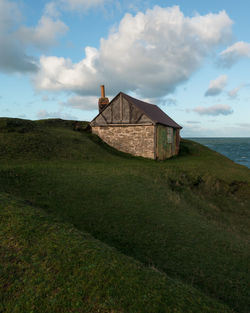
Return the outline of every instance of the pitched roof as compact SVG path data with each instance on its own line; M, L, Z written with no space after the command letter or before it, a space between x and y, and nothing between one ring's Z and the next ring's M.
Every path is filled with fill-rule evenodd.
M127 101L133 104L146 114L146 116L150 118L153 122L165 125L171 127L180 129L183 128L179 125L173 120L164 112L156 105L145 102L132 97L120 92Z

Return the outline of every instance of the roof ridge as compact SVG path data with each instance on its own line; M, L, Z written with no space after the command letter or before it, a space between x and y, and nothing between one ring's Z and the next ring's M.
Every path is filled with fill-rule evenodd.
M175 128L177 128L181 129L182 127L176 123L173 119L166 114L159 106L137 99L126 94L121 92L124 96L129 98L132 103L143 112L149 118L156 123Z
M102 111L100 111L98 115L93 119L91 123L105 110L109 107L114 100L120 95L124 96L130 102L135 106L144 114L156 124L160 124L174 128L181 129L182 127L176 123L173 119L166 114L160 107L155 104L149 103L135 98L131 96L124 93L124 92L120 91L109 103L108 105L104 107Z

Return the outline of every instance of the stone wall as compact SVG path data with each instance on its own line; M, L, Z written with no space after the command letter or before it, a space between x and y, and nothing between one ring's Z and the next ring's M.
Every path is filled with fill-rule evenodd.
M142 156L146 158L155 158L155 125L125 125L123 126L92 126L92 132L100 137L104 141L111 146L121 151L137 156Z

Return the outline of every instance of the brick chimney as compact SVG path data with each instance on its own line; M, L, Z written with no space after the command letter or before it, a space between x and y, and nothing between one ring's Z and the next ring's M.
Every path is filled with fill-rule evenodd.
M106 106L107 105L109 104L109 100L106 96L105 98L105 89L104 85L99 86L101 87L101 98L99 98L98 104L99 108L99 112L101 112Z

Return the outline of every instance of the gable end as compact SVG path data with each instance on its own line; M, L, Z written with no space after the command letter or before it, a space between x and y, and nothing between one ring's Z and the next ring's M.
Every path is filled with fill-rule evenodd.
M91 126L102 126L116 124L114 125L120 124L124 124L129 125L127 124L150 125L155 124L153 120L148 117L145 113L132 102L127 99L121 91L92 121L91 122Z

